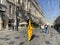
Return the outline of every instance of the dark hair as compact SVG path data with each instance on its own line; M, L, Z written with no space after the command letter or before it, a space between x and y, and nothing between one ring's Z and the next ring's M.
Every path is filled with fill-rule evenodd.
M28 18L27 23L28 23L27 26L29 25L29 20Z
M29 19L28 18L27 23L29 23Z

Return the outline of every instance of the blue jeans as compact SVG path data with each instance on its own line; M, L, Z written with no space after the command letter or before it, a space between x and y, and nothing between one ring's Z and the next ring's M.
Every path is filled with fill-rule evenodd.
M48 29L46 27L45 29L45 33L48 33Z
M44 31L44 29L40 29L42 30L43 33Z

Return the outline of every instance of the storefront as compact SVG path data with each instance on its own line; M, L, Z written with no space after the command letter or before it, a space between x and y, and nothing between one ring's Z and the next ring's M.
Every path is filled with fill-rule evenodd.
M8 22L8 26L9 30L13 29L14 31L14 19L9 19Z
M6 16L5 16L4 12L1 12L0 10L0 30L3 29L5 29L7 24Z

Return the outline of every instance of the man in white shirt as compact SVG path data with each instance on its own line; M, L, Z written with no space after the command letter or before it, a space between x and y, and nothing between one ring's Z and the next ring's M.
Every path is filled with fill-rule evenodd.
M42 26L41 24L41 28L42 32L44 32L44 28L45 29L43 24Z

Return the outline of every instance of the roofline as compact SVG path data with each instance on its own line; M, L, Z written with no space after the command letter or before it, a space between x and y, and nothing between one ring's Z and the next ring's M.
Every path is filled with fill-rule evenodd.
M36 4L38 6L36 7L39 11L43 17L45 17L43 11L41 9L38 3L36 2L36 0L31 0L33 4L33 1L35 2L34 4ZM38 8L37 8L38 7Z

